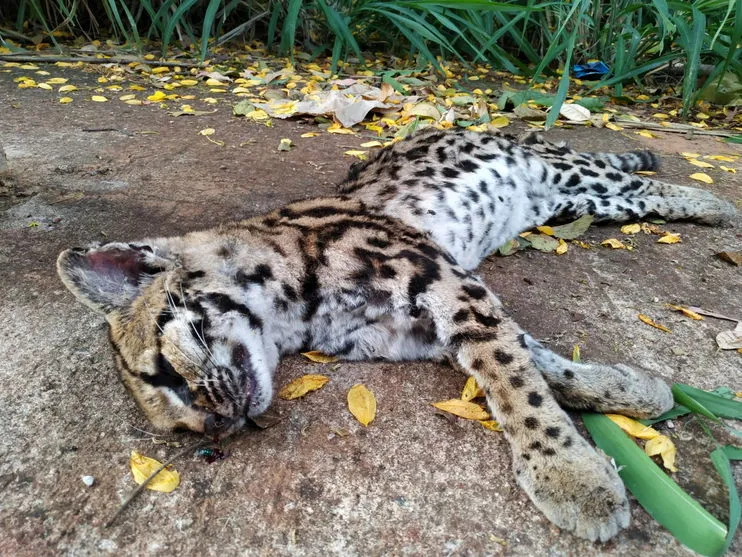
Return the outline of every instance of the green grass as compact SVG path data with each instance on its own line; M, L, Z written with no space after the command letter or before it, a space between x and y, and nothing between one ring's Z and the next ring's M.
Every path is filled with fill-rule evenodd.
M562 67L567 69L560 83L559 97L565 90L570 65L597 58L606 62L612 70L598 85L613 86L615 95L621 95L624 84L639 82L647 72L682 65L673 82L688 111L705 83L722 78L727 71L742 73L742 19L742 0L697 0L693 2L662 0L639 2L630 0L600 1L576 0L569 2L526 0L495 1L481 0L411 0L394 2L382 0L104 0L5 0L0 9L0 40L44 35L54 42L54 30L89 38L113 38L133 50L142 50L145 41L160 41L163 52L177 44L206 59L212 46L229 41L260 39L281 54L292 56L297 45L312 55L331 55L334 69L341 60L352 59L360 63L375 52L397 52L439 69L447 59L473 64L485 62L501 69L540 80Z

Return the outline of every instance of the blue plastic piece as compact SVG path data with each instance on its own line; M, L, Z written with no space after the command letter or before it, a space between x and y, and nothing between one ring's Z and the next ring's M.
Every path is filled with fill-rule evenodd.
M572 69L572 73L575 78L590 80L596 80L609 72L610 68L602 61L591 62L581 65L574 65Z

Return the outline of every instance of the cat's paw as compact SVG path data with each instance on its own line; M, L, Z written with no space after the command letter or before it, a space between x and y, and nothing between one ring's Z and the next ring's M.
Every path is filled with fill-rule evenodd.
M573 439L569 448L562 448L554 455L545 454L537 442L530 445L531 449L514 456L514 470L519 484L548 519L561 528L592 541L606 541L628 526L630 519L629 504L623 483L610 462L595 451L581 438Z

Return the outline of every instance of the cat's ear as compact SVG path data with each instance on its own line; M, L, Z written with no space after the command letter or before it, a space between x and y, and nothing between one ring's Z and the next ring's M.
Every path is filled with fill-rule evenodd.
M111 243L87 248L74 248L63 251L59 256L57 262L58 273L63 283L82 303L99 312L104 314L129 305L139 294L143 285L147 283L154 275L174 267L174 263L162 255L162 250L149 243Z

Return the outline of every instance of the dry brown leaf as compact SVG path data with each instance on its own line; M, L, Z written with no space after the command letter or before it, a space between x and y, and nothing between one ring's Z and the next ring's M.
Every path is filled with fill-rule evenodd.
M300 354L305 357L311 361L317 363L331 363L335 362L339 360L339 358L335 356L325 354L320 351L311 351L305 352Z
M738 266L742 265L742 251L726 251L722 252L719 252L716 254L719 258L732 264Z
M287 400L292 400L301 397L310 392L321 389L326 383L330 381L329 377L323 375L313 374L307 374L292 381L281 389L278 394L280 398Z
M140 454L135 451L131 451L130 462L130 466L135 482L140 485L163 464L158 461ZM168 493L177 488L180 482L180 474L175 470L167 467L162 470L147 484L146 489Z
M664 326L653 321L649 316L642 314L638 314L637 316L640 320L646 324L661 330L668 333L672 333L669 329Z
M349 410L362 425L367 426L374 420L376 413L376 399L372 392L366 388L364 384L357 384L350 389L347 396L348 406Z
M438 409L466 419L481 421L491 419L487 411L477 404L459 399L451 399L451 400L434 403L432 405Z

